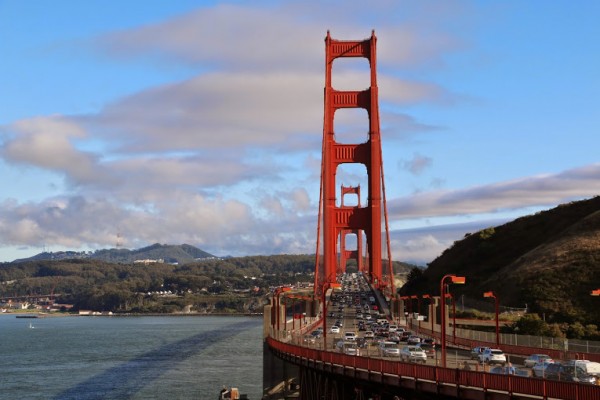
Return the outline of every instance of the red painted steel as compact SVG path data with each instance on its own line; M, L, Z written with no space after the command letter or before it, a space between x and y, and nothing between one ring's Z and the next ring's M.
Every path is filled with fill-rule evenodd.
M547 380L509 375L500 375L483 372L446 368L396 361L348 355L332 352L307 348L277 341L269 336L266 343L275 351L310 362L314 365L321 363L343 366L359 370L369 371L374 373L400 377L417 381L430 381L448 385L476 387L485 391L490 390L512 394L518 396L531 396L535 398L550 398L570 400L595 399L600 399L600 386Z
M360 229L341 229L340 234L340 259L338 267L338 273L346 272L346 268L347 260L354 259L357 264L358 271L363 272L364 270L362 248L363 231ZM361 208L360 191L360 186L352 187L348 187L341 185L341 209L344 209L345 205L344 201L345 195L352 194L356 195L358 200L356 207ZM346 250L346 235L353 233L356 237L357 246L356 250Z
M367 272L371 283L378 287L382 283L381 203L382 199L381 190L382 168L378 102L378 90L376 76L376 39L374 31L369 39L357 41L344 41L332 39L328 31L325 41L326 64L325 73L322 175L321 180L322 204L323 267L318 271L319 287L336 281L337 263L337 247L341 235L348 231L357 231L364 232L369 263ZM336 207L336 168L343 163L361 163L365 165L368 177L368 202L367 206L345 207ZM370 79L370 87L365 90L355 91L340 91L333 88L331 79L333 62L339 57L363 57L368 59L371 68ZM340 144L335 141L334 118L336 110L345 108L364 108L369 115L369 138L366 143L356 144Z

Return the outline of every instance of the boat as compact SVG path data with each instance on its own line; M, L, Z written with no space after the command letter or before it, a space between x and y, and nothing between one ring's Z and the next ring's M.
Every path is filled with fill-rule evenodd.
M28 314L24 315L16 315L16 318L36 318L40 317L36 314Z
M224 386L219 393L219 399L243 400L248 400L248 398L246 394L240 394L238 388L233 387L230 389Z

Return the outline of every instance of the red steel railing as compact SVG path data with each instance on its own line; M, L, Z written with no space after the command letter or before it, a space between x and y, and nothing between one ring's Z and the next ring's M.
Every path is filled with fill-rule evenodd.
M274 351L315 362L340 365L344 367L412 379L416 381L433 381L440 384L475 387L485 390L495 390L513 394L533 396L544 399L551 398L569 400L577 400L600 399L600 386L524 377L512 375L501 375L482 372L439 367L357 356L353 356L329 351L308 348L278 341L267 336L267 343Z

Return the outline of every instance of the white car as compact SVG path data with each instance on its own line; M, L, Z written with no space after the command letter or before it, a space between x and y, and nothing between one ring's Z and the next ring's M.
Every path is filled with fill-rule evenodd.
M344 334L344 340L349 341L355 341L356 339L356 333L352 331L346 331Z
M545 354L532 354L524 360L524 366L529 368L533 367L536 363L546 360L550 362L553 362L553 360L549 355Z
M340 333L340 328L337 326L332 326L330 329L330 333Z
M351 355L360 355L360 350L355 342L344 342L342 347L342 351L344 354Z
M480 353L479 360L481 363L490 364L503 364L507 362L506 357L502 350L498 349L493 349L485 349L481 355Z
M374 339L375 336L373 331L369 330L367 331L365 331L364 336L365 339Z
M427 356L424 350L417 346L404 346L400 352L400 356L403 361L420 362L425 363L427 360Z
M421 338L415 335L413 335L408 337L407 342L409 344L419 344L421 342Z
M393 356L397 357L400 355L400 351L397 344L393 342L386 341L382 341L379 345L379 352L380 356Z

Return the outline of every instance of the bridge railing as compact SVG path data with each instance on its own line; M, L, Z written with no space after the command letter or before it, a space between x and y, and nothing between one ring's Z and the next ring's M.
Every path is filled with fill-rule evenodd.
M600 362L600 344L588 341L586 346L580 345L575 347L571 345L571 341L567 339L549 338L524 335L504 334L500 334L500 348L506 353L526 356L536 353L542 353L547 354L556 360L567 359L584 359L592 361ZM466 348L473 348L479 346L496 347L496 340L495 333L474 331L465 329L456 329L456 338L451 334L447 334L447 343ZM421 334L440 339L439 331L433 332L429 329L413 324L411 329Z
M313 366L319 363L342 366L354 370L353 374L360 370L397 377L410 380L435 382L437 385L442 384L466 387L476 387L485 391L492 390L544 399L550 398L570 400L591 399L600 399L600 386L582 384L571 382L552 381L538 378L530 378L511 375L500 375L484 372L463 370L381 359L347 355L329 351L309 348L279 341L269 336L267 342L271 349L287 358L294 358L298 364Z

